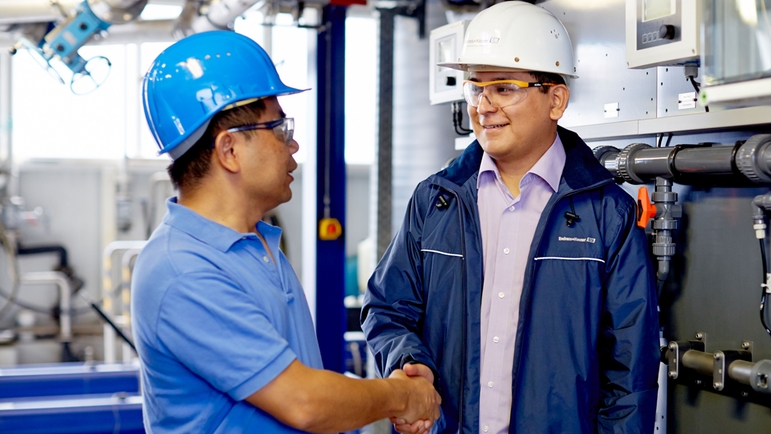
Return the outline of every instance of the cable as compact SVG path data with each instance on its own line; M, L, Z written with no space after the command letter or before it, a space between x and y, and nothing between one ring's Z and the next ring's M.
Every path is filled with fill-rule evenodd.
M83 293L78 293L97 313L118 335L120 337L136 352L136 348L132 340L127 336L123 332L107 315L99 306L97 303Z
M699 95L700 91L700 83L696 81L695 80L693 76L687 76L696 92L697 96ZM705 105L705 111L709 113L709 107Z
M767 258L765 244L765 239L760 239L759 241L760 245L763 275L761 300L760 305L760 319L765 331L771 336L771 330L766 322L766 313L765 308L768 302L767 281L768 276L767 271L768 270L767 263Z
M463 117L461 107L461 102L456 101L451 104L452 116L453 120L453 124L456 134L461 135L467 135L473 133L473 130L464 128L462 124Z

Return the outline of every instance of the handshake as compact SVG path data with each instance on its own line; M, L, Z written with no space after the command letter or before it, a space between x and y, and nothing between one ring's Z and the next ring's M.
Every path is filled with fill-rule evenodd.
M397 390L397 396L403 397L401 409L389 418L396 431L405 434L420 434L427 433L440 415L441 398L433 387L434 377L433 373L427 366L420 364L409 364L404 366L403 370L398 369L393 371L389 377L389 381Z

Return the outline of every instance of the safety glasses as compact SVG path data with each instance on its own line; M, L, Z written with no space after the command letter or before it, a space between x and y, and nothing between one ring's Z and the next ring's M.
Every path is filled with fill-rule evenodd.
M516 104L527 98L527 88L538 87L553 86L553 83L532 82L528 82L517 80L500 80L485 82L478 82L466 80L463 83L464 97L469 106L478 107L483 96L487 99L490 104L498 108L502 108Z
M293 142L294 124L294 119L290 117L286 117L267 122L243 125L225 130L230 133L241 132L253 130L272 130L275 136L286 145L288 146Z

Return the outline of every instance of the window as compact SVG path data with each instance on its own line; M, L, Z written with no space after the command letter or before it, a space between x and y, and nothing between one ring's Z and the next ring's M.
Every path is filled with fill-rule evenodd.
M347 164L373 164L377 142L378 88L378 44L377 40L378 22L374 17L364 17L350 16L346 18L345 115L345 159Z
M85 59L100 55L107 57L112 64L109 77L99 89L87 95L74 95L69 88L69 83L63 84L48 74L32 57L26 50L20 50L12 59L11 71L13 91L11 108L13 123L12 139L15 159L20 160L32 158L69 158L114 159L123 157L126 133L126 62L126 45L101 45L84 47L78 52Z
M32 159L118 159L122 158L169 159L165 156L157 156L158 148L147 126L141 102L141 78L159 53L171 44L170 42L149 42L140 44L84 46L78 51L85 60L95 56L105 56L112 64L110 75L101 87L88 95L74 95L69 88L69 83L64 84L52 77L24 50L20 50L12 59L12 106L14 157L17 161ZM278 14L273 27L262 27L262 13L250 10L235 22L236 31L250 37L262 45L266 38L273 41L270 53L282 79L287 85L303 89L312 87L308 75L308 59L316 56L308 53L308 37L315 37L315 30L294 27L290 14ZM296 157L299 163L305 160L304 143L314 143L307 138L316 131L308 131L308 116L313 115L315 107L309 108L305 94L279 98L284 111L296 119L296 137L301 146Z

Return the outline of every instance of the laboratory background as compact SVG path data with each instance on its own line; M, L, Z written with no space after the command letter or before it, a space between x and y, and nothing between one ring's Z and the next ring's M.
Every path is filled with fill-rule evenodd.
M166 211L164 201L175 193L166 171L170 158L159 154L142 112L141 81L154 58L175 41L196 33L222 29L247 35L267 50L285 84L310 91L278 99L287 115L295 118L299 166L292 184L293 198L264 218L284 231L282 248L300 278L310 305L325 369L373 378L374 370L358 320L367 280L401 222L416 183L443 168L473 140L462 92L464 72L435 66L458 57L467 23L493 0L0 0L0 352L0 433L144 433L138 362L131 335L130 288L134 262ZM570 81L571 101L559 125L577 132L620 185L637 201L638 224L649 234L651 258L660 281L661 359L655 433L771 433L771 329L767 219L771 203L771 0L536 0L530 2L551 12L567 27L573 45L578 78ZM390 433L390 424L386 421L362 428L361 433Z

